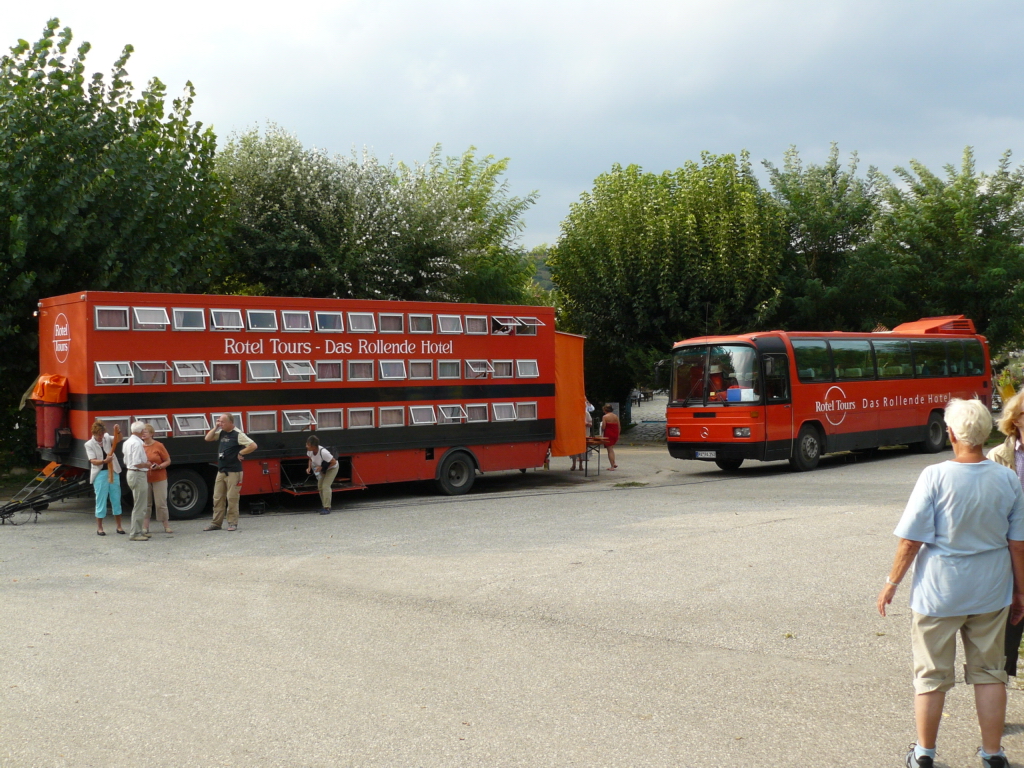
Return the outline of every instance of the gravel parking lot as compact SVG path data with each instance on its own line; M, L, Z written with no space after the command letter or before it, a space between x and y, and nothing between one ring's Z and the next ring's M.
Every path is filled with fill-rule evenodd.
M887 620L873 606L894 554L892 530L921 468L948 457L889 450L868 461L832 456L812 473L794 474L785 463L751 464L731 476L708 464L672 460L663 446L626 446L620 452L620 470L586 478L556 458L552 470L487 476L464 498L433 497L423 485L403 485L336 497L334 514L321 518L305 501L242 520L239 532L201 532L203 521L177 522L175 536L130 543L125 536L96 537L87 499L56 505L33 524L0 528L0 634L4 641L0 704L0 766L702 766L749 765L898 766L913 736L908 597L902 589ZM978 741L971 690L959 685L948 699L939 745L939 765L972 765ZM1012 759L1024 759L1024 690L1011 690L1006 746Z

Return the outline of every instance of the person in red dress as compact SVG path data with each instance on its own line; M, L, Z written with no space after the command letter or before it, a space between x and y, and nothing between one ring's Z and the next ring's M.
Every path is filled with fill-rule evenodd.
M605 444L611 469L617 469L617 464L615 460L614 445L618 442L620 431L620 421L610 404L606 404L603 408L604 414L602 418L603 435L605 439Z

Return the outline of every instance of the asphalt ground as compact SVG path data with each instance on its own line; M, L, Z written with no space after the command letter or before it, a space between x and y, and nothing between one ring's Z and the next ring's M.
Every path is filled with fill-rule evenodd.
M125 536L96 537L87 499L54 505L33 524L0 528L0 766L697 766L899 766L914 737L907 593L901 588L888 618L878 617L874 603L894 554L893 528L921 468L949 457L883 450L877 458L831 457L816 472L794 474L785 463L753 464L729 475L710 464L675 461L660 446L623 447L619 470L585 478L558 458L550 471L488 475L465 497L445 498L416 483L336 496L334 514L318 516L313 501L269 505L268 515L242 518L239 532L202 532L203 520L175 522L175 536L130 543ZM940 735L938 766L980 765L972 691L960 684L950 693ZM1012 759L1024 759L1024 691L1011 688L1005 746Z

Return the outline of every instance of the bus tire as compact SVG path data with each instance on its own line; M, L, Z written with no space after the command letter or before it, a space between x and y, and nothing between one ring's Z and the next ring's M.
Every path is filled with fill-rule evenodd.
M475 464L470 455L462 451L453 451L445 456L440 465L435 485L440 492L447 495L460 495L466 493L472 488L475 478Z
M168 511L171 519L179 520L192 519L198 517L207 509L209 498L209 490L206 482L199 473L188 469L178 469L170 468L168 472Z
M740 468L744 460L743 458L718 458L714 460L716 464L721 470L729 472L736 471Z
M818 464L821 456L822 448L821 436L817 428L808 424L802 427L794 447L794 453L790 460L791 466L798 471L806 471L813 470Z
M932 412L929 417L926 429L927 431L925 440L917 444L918 449L923 453L930 454L941 452L945 448L946 440L946 427L943 416L937 412Z

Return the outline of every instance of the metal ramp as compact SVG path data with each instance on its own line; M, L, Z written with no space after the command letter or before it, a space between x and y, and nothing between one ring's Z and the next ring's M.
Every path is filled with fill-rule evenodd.
M301 466L301 471L297 471L297 467L287 466L292 462L282 462L280 473L280 491L295 496L314 495L319 494L315 475L305 473L305 462ZM332 493L357 490L363 490L367 488L353 468L350 461L343 458L339 460L341 467L338 474L332 484Z
M10 523L16 525L33 520L53 502L85 494L91 491L88 471L62 464L50 463L7 503L0 507L0 524Z

